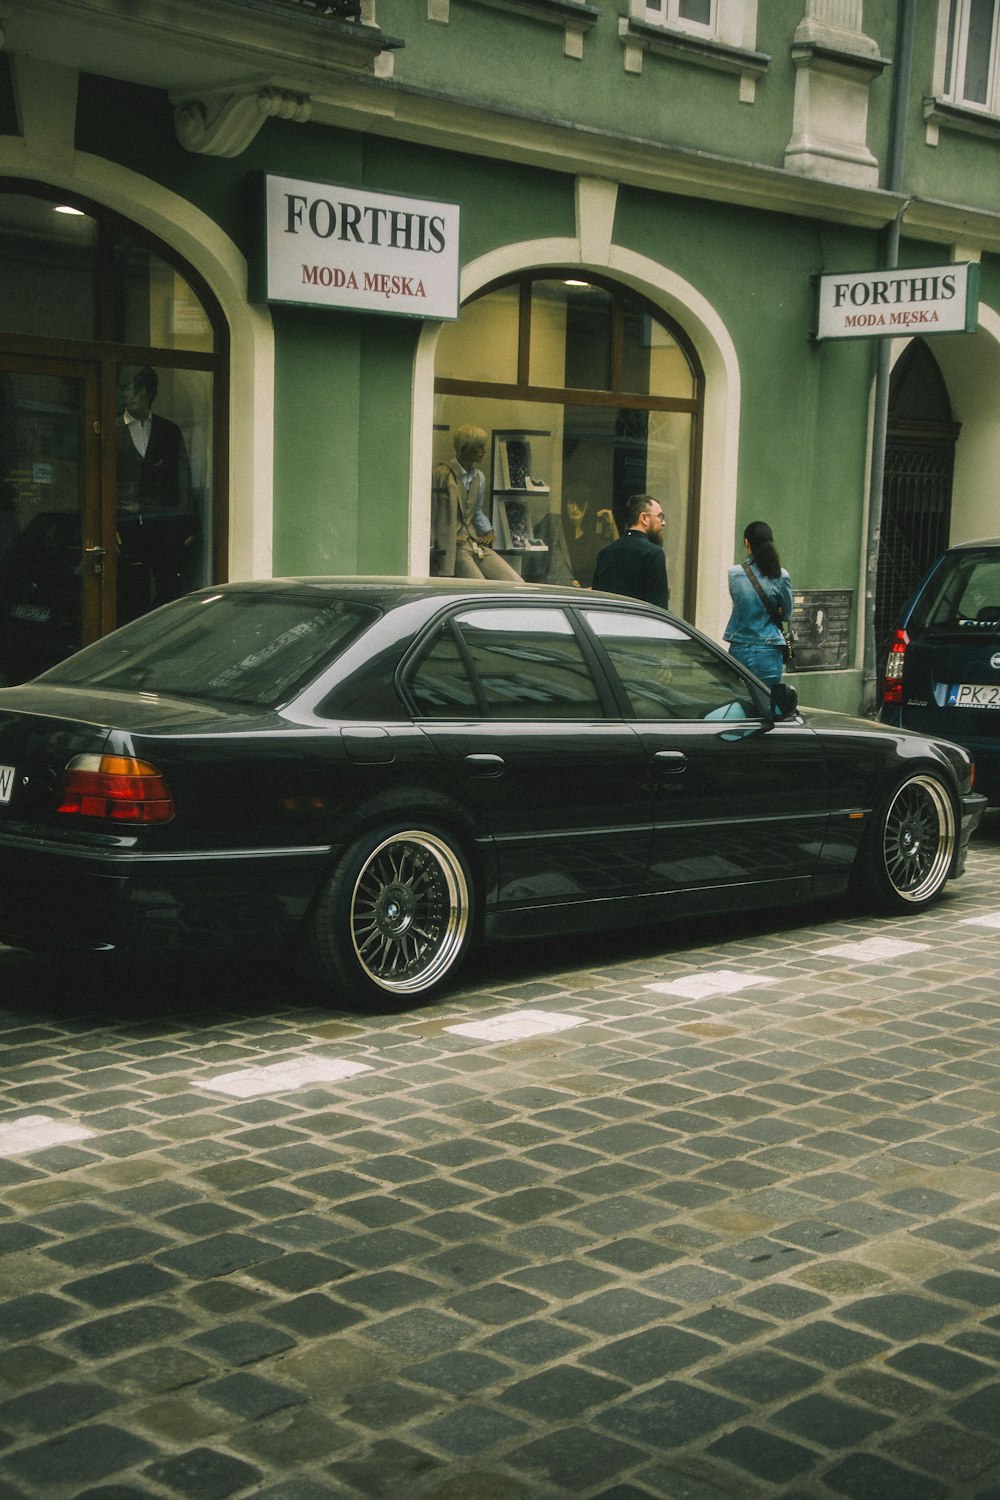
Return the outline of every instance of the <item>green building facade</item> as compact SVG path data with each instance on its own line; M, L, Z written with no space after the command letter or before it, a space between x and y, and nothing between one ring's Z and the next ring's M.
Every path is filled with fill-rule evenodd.
M0 483L0 633L45 625L43 652L62 653L183 586L268 574L427 574L432 547L431 475L466 422L484 428L496 536L527 580L556 576L557 536L571 502L607 524L631 491L651 489L666 509L672 607L719 640L729 613L725 577L749 520L769 520L798 597L797 687L806 703L853 710L872 707L880 652L896 611L943 544L999 532L993 491L1000 464L1000 7L949 0L204 0L7 0L0 13ZM116 453L129 383L146 367L158 372L154 410L181 428L191 477L169 514L149 517L127 495ZM905 299L857 302L855 314L888 313L882 326L816 338L820 279L896 266L909 275ZM79 579L59 631L40 575L56 517ZM929 282L954 267L968 280L971 311L956 330ZM288 235L289 200L318 205L312 237ZM283 233L298 290L278 294L270 281ZM10 681L43 663L19 646L5 672ZM159 569L132 539L157 524ZM268 221L264 190L271 181L285 222ZM449 224L444 250L415 224Z

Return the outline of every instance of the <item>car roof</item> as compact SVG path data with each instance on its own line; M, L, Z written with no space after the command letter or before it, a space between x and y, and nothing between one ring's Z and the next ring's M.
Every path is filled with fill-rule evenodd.
M572 586L555 584L518 584L500 581L388 576L310 576L305 575L234 582L200 590L204 594L235 593L264 595L304 591L314 592L353 602L372 604L388 609L423 600L446 602L451 600L519 597L524 603L548 599L581 602L581 590ZM587 598L613 600L620 604L648 608L636 600L587 590Z
M1000 538L985 538L987 539L971 540L955 544L946 549L950 552L954 552L984 548L995 548L1000 549Z

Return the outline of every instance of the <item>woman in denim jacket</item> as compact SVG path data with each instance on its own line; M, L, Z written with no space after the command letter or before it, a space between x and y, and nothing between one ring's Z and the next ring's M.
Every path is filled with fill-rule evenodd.
M737 564L728 569L728 585L734 608L724 633L724 639L730 642L730 654L768 685L781 681L784 662L784 639L780 626L776 623L743 565ZM768 594L775 610L790 621L792 612L792 590L789 574L781 566L770 526L763 521L753 521L746 528L743 541L748 565L763 590Z

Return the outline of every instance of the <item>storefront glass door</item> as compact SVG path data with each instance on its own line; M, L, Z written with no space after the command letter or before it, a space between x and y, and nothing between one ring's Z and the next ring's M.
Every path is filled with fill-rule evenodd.
M10 684L25 681L101 634L108 541L99 511L97 369L69 362L19 360L13 356L0 363L0 682Z
M169 250L111 212L67 198L44 185L0 181L0 683L23 682L98 637L186 592L223 578L227 541L224 505L228 340L223 316L209 289Z

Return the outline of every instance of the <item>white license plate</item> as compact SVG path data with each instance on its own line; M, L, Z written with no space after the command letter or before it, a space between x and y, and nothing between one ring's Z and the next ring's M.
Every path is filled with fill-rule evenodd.
M950 687L947 703L949 707L968 708L978 708L1000 710L1000 684L985 685L957 684Z
M16 767L0 765L0 803L9 803L12 795Z

